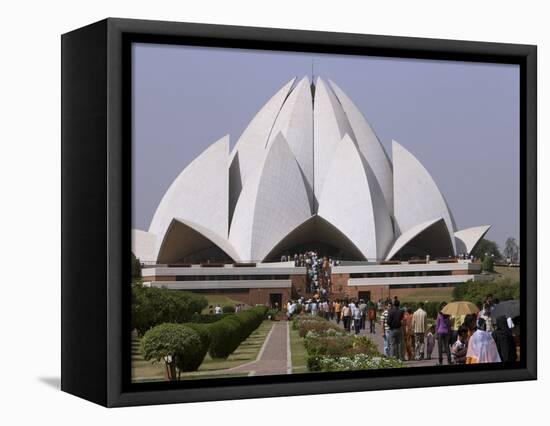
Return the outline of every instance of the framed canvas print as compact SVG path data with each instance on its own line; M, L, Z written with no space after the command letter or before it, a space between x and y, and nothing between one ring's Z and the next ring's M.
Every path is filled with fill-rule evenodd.
M536 379L536 46L118 19L107 19L62 36L62 390L107 406L118 406L524 380Z

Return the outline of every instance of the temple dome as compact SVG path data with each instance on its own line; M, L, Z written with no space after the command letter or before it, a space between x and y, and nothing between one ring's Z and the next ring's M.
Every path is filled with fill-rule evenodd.
M307 76L299 80L291 79L259 110L229 153L229 135L215 142L184 169L165 193L153 217L148 231L132 230L132 250L143 262L174 263L206 260L219 259L237 262L260 262L276 258L279 251L289 253L297 247L320 244L332 248L341 256L356 260L380 261L405 256L451 256L472 250L491 226L482 226L458 231L448 204L433 179L417 158L400 144L393 142L393 164L370 124L345 92L334 83L319 77L312 83Z

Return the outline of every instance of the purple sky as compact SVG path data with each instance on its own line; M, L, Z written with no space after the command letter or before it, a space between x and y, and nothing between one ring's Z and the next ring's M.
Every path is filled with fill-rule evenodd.
M447 199L459 229L484 224L494 225L486 237L496 241L502 250L507 236L519 238L519 66L511 65L297 53L142 44L134 44L133 53L133 227L147 230L158 203L173 180L191 161L213 142L229 133L232 147L255 114L274 93L293 77L311 76L312 60L315 75L335 82L346 92L366 117L391 157L391 140L395 139L417 157L430 173Z

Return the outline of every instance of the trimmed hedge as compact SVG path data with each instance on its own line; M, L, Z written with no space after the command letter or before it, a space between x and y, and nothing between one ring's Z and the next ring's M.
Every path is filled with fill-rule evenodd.
M209 325L208 328L210 335L210 342L209 353L212 358L218 358L225 359L236 350L239 345L258 327L265 318L268 309L264 306L258 306L248 310L239 312L239 313L230 315Z
M201 314L195 313L191 318L191 323L208 324L213 323L218 321L229 316L234 315L234 313L211 314Z

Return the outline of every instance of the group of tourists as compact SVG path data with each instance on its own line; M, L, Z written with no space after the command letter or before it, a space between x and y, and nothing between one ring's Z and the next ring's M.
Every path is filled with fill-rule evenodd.
M358 334L368 326L369 333L376 334L377 311L382 311L379 319L383 333L384 345L383 349L385 356L407 361L431 359L436 345L438 349L438 364L443 365L445 359L447 364L472 364L476 363L515 362L517 358L516 345L512 330L515 326L511 318L503 316L494 317L495 304L491 295L487 295L481 310L476 314L451 316L444 313L445 301L440 306L434 325L428 325L428 316L423 303L419 303L416 310L402 306L398 298L380 300L376 303L362 299L350 301L346 300L329 300L325 298L299 299L289 301L286 306L288 319L298 312L322 317L343 325L344 330Z
M515 340L511 329L515 326L510 318L499 316L493 322L492 313L495 308L491 295L488 295L479 313L454 316L446 315L443 310L447 303L442 303L434 325L427 327L427 314L421 302L414 312L409 308L401 309L399 300L395 298L391 303L387 303L384 311L381 316L382 325L384 330L384 351L385 355L408 361L430 359L437 341L439 365L443 365L443 355L446 355L447 364L463 364L509 362L515 362L517 358Z
M366 329L367 321L369 328L369 333L375 334L376 330L377 312L377 305L369 300L366 302L362 299L354 301L344 301L340 300L330 301L326 298L322 299L313 298L308 300L301 298L294 301L292 300L287 303L287 316L289 320L296 312L302 312L312 315L320 316L328 320L334 320L338 324L342 323L345 330L349 332L353 331L357 334Z
M307 252L290 256L285 255L281 256L281 262L293 261L295 266L302 267L306 267L306 291L309 293L313 293L317 294L322 298L326 298L330 290L331 280L331 267L337 263L327 256L320 257L316 251L307 251Z

